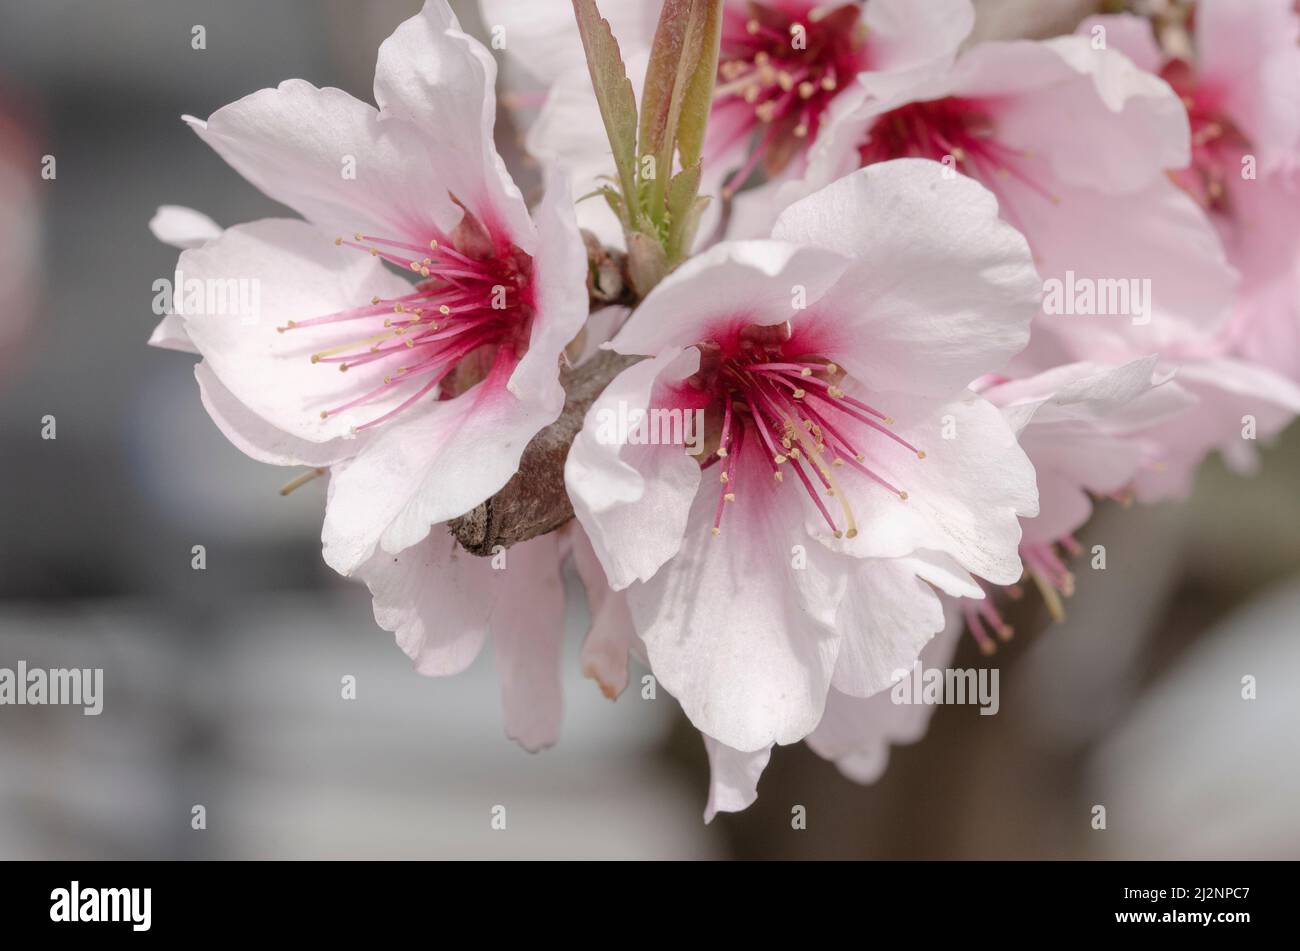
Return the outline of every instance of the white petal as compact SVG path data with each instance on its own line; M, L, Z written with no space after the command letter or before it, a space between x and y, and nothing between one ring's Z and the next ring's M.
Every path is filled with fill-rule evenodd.
M870 65L870 70L860 75L859 80L877 96L884 96L913 84L920 78L940 70L949 65L974 26L975 12L970 0L928 0L920 4L912 0L871 0L866 6L863 17L866 28L866 50Z
M922 551L948 554L964 569L998 584L1013 584L1022 573L1017 548L1022 534L1018 519L1038 513L1034 470L997 408L971 393L949 402L864 392L854 394L895 418L890 429L927 454L923 460L878 433L854 447L866 456L865 465L909 496L905 502L849 466L837 470L845 495L850 499L861 529L856 539L833 540L822 530L824 543L862 557L899 557Z
M1158 465L1139 474L1135 484L1139 501L1152 502L1184 497L1190 492L1196 472L1207 455L1218 448L1233 469L1249 473L1256 465L1254 447L1273 438L1300 414L1300 390L1295 383L1263 367L1227 356L1183 363L1178 369L1178 384L1198 399L1196 408L1159 426L1153 434L1163 454ZM1254 418L1257 441L1242 438L1246 415Z
M1106 495L1119 491L1132 480L1147 457L1142 438L1133 436L1190 408L1196 401L1167 377L1153 378L1158 358L1152 356L1118 367L1086 363L1064 366L1032 378L995 387L983 395L1002 407L1003 415L1018 433L1020 444L1034 465L1038 480L1040 513L1023 524L1025 543L1052 543L1081 527L1092 512L1091 494Z
M631 445L615 425L621 417L632 421L636 415L668 401L664 391L698 370L698 352L692 349L682 352L674 349L630 367L613 380L591 407L566 460L565 481L576 514L612 586L619 591L635 581L648 579L677 552L701 478L698 462L680 445Z
M1190 159L1187 111L1174 91L1162 80L1137 68L1116 50L1094 50L1088 38L1069 36L1042 42L1022 41L980 44L964 55L955 70L954 87L958 95L993 99L992 114L997 140L1005 146L1039 155L1051 169L1053 180L1114 193L1146 188L1168 169L1184 167ZM1096 148L1097 142L1107 142L1106 148Z
M635 631L625 593L613 591L584 530L576 523L569 532L575 568L585 588L591 624L582 646L580 658L583 675L597 682L603 694L611 700L617 698L627 686L629 657L633 655L644 658L644 650Z
M525 203L494 146L496 60L482 44L462 31L446 0L427 0L420 13L403 22L379 48L373 91L382 116L404 120L423 135L427 149L427 159L444 183L444 191L450 190L491 228L505 231L524 250L532 254L531 227Z
M564 625L564 600L556 535L552 533L512 546L505 554L505 568L495 573L501 577L489 621L502 696L506 735L529 751L537 751L558 742L562 713L560 664Z
M545 195L535 215L539 242L534 261L535 314L528 347L509 383L510 391L523 400L536 401L558 416L564 401L564 392L558 378L560 356L566 347L582 330L589 311L587 284L588 261L585 246L578 230L568 180L559 170L548 171Z
M1010 180L998 186L1006 209L1028 237L1044 280L1045 296L1030 345L1020 360L1028 372L1042 371L1059 362L1059 354L1042 348L1058 343L1066 349L1067 359L1120 363L1153 353L1168 353L1191 337L1218 333L1231 316L1237 279L1215 230L1195 201L1165 178L1144 190L1115 196L1081 188L1058 188L1055 204ZM1081 288L1095 290L1092 313L1075 313Z
M186 332L183 319L172 314L163 316L152 332L147 344L162 349L192 354L198 354L199 352Z
M369 303L373 296L391 298L409 292L413 286L385 269L378 259L354 250L335 246L325 235L302 221L270 219L232 227L203 247L183 252L177 265L184 287L176 290L176 308L184 321L186 333L226 388L253 413L296 438L313 442L328 442L351 434L352 427L383 415L410 395L409 385L391 387L392 392L354 410L321 418L321 411L331 410L380 387L393 368L383 361L352 367L344 374L334 364L312 362L311 354L374 334L383 316L280 331L276 328ZM204 292L191 299L190 286Z
M832 680L835 689L851 696L868 697L888 687L897 671L911 669L922 649L944 625L944 613L938 594L917 576L909 559L864 559L856 564L837 618L837 627L844 632Z
M525 145L529 155L546 168L560 167L571 176L578 197L577 214L580 226L596 235L603 245L618 248L625 246L622 222L601 195L592 195L598 188L610 184L604 178L617 174L587 67L580 62L559 77L551 86L544 104L526 136ZM572 6L567 5L572 19Z
M368 585L373 598L376 623L396 635L397 642L423 675L440 676L460 673L476 658L489 632L489 619L498 600L512 595L515 579L492 569L490 559L479 558L462 551L446 530L432 532L423 542L398 554L378 553L361 567L357 576Z
M710 824L718 812L739 812L749 807L757 798L757 784L770 759L771 745L754 752L742 752L731 748L706 735L702 735L711 771L708 796L703 820Z
M729 343L747 325L772 325L800 318L800 304L813 304L845 270L848 260L839 253L783 241L746 241L721 243L689 259L658 284L634 312L610 346L626 354L656 354L673 347L686 347L710 339Z
M585 68L585 58L571 0L530 0L526 4L514 0L479 0L483 20L489 32L501 27L505 51L511 63L523 70L539 85L549 87L566 71L578 66ZM641 0L601 0L599 7L601 16L609 21L626 63L635 50L650 46L659 14L659 5ZM638 75L629 63L629 75Z
M207 215L187 207L171 205L163 205L158 208L149 223L149 227L152 233L159 241L181 250L200 246L208 241L217 238L222 232L221 227Z
M1102 37L1107 48L1114 49L1122 53L1140 69L1152 73L1159 73L1165 58L1156 41L1150 19L1132 14L1091 15L1082 21L1076 31L1078 35L1089 38ZM1100 26L1103 32L1096 32Z
M324 442L314 442L298 438L276 427L251 411L223 385L205 361L201 361L194 367L203 405L220 430L238 449L259 462L283 466L327 467L355 456L368 437L338 438Z
M186 116L194 131L240 174L272 198L292 208L333 236L363 233L422 244L451 230L463 214L451 201L447 191L457 182L446 174L454 168L429 150L425 136L411 122L381 117L377 109L336 88L319 89L296 78L252 94L213 113L206 122ZM448 136L464 127L434 126Z
M444 401L429 400L384 426L335 480L327 508L322 537L325 562L342 574L349 575L379 548L393 554L422 540L434 524L465 514L503 487L516 471L523 451L535 434L555 419L557 412L517 398L506 387L515 361L503 350L487 378L456 398Z
M869 166L841 179L784 210L773 232L777 239L816 245L854 258L835 286L795 319L804 348L835 360L872 388L933 395L959 393L975 376L1001 368L1029 340L1029 324L1037 310L1041 285L1023 237L998 217L997 202L989 191L963 175L945 179L939 163L908 159Z
M629 604L659 683L679 700L692 723L701 731L738 750L750 752L797 741L813 729L820 718L840 640L836 625L836 608L845 592L846 561L811 541L801 525L804 502L797 486L775 484L763 453L744 450L736 457L735 503L727 503L719 536L711 532L718 495L709 490L698 493L680 551L649 580L628 588Z
M832 689L828 697L825 714L817 728L807 739L808 746L824 758L834 761L845 775L860 783L872 783L883 773L889 758L890 746L916 742L924 735L935 706L922 704L895 704L888 689L866 699L853 697ZM932 639L921 653L918 663L925 669L944 668L950 664L965 624L961 613L949 604L946 610L947 621L943 631Z

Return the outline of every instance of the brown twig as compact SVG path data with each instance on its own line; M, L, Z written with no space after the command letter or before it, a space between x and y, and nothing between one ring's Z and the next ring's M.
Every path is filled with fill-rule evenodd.
M559 418L535 437L525 449L517 472L499 492L471 511L449 523L451 532L465 550L475 555L490 556L498 546L505 548L557 529L574 515L564 484L564 466L570 445L582 427L587 411L612 379L640 358L602 351L577 368L566 369L560 376L566 392L565 406Z

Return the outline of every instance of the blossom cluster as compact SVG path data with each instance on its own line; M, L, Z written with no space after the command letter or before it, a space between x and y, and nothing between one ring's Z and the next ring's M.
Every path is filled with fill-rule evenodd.
M181 251L176 271L201 282L256 281L258 318L235 317L201 298L164 317L150 343L195 354L202 405L233 444L257 460L328 475L322 541L327 565L368 585L376 618L427 676L462 672L490 641L499 676L506 734L531 751L559 740L565 565L585 585L591 621L581 652L583 671L612 699L626 688L633 659L676 699L704 739L713 773L705 818L751 804L773 746L803 742L861 782L881 774L890 744L919 737L926 713L889 700L900 673L948 664L964 631L988 653L1013 634L998 605L1028 580L1055 612L1072 592L1076 535L1101 500L1149 503L1185 497L1209 453L1244 471L1300 410L1300 22L1293 0L1201 0L1158 22L1127 13L1089 18L1069 37L973 43L970 0L870 0L829 5L800 0L548 0L527 5L481 0L492 49L465 33L444 0L431 0L379 47L372 104L296 79L256 92L188 125L248 181L301 216L220 227L198 211L160 208L153 233ZM543 501L548 475L527 453L559 438L569 379L609 355L619 357L553 458L565 509L491 552L470 552L447 527L512 487ZM546 187L530 208L494 141L498 60L506 60L527 150Z

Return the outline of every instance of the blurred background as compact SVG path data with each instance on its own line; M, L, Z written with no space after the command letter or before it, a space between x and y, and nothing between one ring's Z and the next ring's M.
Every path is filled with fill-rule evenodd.
M614 704L580 676L575 653L587 618L578 587L571 583L565 733L559 748L529 756L504 739L490 656L454 680L422 679L372 618L367 592L334 576L319 560L320 484L282 498L276 490L293 473L253 463L227 443L201 409L190 357L148 348L154 280L171 275L177 253L153 240L146 225L159 204L192 205L226 225L282 212L228 168L179 121L293 76L369 98L375 49L420 0L366 2L143 0L0 0L0 636L0 667L103 667L105 713L85 718L78 707L0 706L0 858L577 857L771 858L1298 857L1300 838L1300 426L1265 453L1262 473L1246 481L1208 463L1187 506L1103 509L1080 540L1107 545L1107 571L1082 566L1066 622L1051 626L1035 598L1014 607L1019 637L991 662L1002 667L1000 715L982 718L973 707L939 708L922 743L897 749L882 781L860 788L802 746L776 750L752 809L702 824L708 772L702 746L670 697L642 701L634 686ZM504 113L497 135L527 194L532 182ZM963 644L955 666L985 666L973 643ZM482 35L474 4L453 3L469 29ZM791 829L791 806L806 806L807 829ZM206 546L206 570L191 569L192 545ZM1242 700L1242 677L1257 678L1258 699ZM507 807L506 831L489 826L495 805ZM357 699L341 699L340 680L356 677ZM1092 809L1106 805L1107 829L1093 830ZM191 48L193 26L206 27L206 50ZM193 806L206 807L206 829L191 829ZM42 179L42 157L55 156L56 178ZM55 417L57 439L42 439L45 417ZM983 5L1005 20L1006 5Z

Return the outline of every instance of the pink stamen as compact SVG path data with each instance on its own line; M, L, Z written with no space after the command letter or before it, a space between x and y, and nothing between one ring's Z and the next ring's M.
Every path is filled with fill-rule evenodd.
M358 330L354 342L325 347L310 357L313 363L337 364L341 371L401 359L404 365L385 375L383 384L321 413L322 419L371 403L401 384L420 381L418 388L389 411L353 429L362 431L391 419L437 388L468 355L483 347L508 347L513 351L527 343L532 317L532 259L513 246L492 259L470 258L436 237L426 247L410 241L358 234L356 240L336 239L336 245L362 250L424 278L408 293L389 299L373 298L369 304L302 320L292 320L278 330L284 332L361 321L372 321L372 331ZM423 255L408 259L387 248Z

